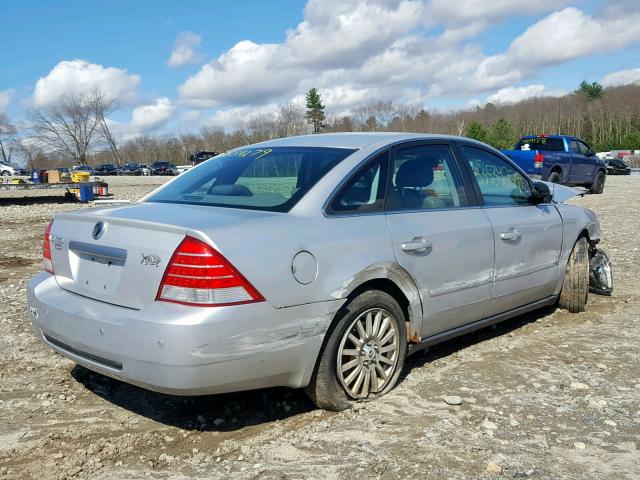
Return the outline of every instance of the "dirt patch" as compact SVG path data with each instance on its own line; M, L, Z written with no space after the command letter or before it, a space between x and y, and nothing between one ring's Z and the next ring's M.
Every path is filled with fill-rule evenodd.
M4 256L0 255L0 268L16 268L21 267L28 266L38 261L33 259L20 257L16 256Z
M640 177L609 177L604 195L588 195L572 202L593 208L602 220L604 243L614 263L616 286L613 297L591 296L586 313L574 314L552 308L541 310L438 346L409 359L399 386L387 396L351 411L335 414L315 409L300 391L273 389L216 396L183 398L157 394L97 375L44 348L33 336L25 304L26 281L38 271L42 233L53 210L83 208L79 205L38 203L4 207L0 225L0 259L10 259L0 270L9 280L0 283L0 446L0 478L50 479L195 478L283 479L288 478L353 479L433 478L640 479L640 286L637 281L640 263L640 210L637 205ZM134 199L155 187L153 179L110 178L110 190L119 198ZM461 405L450 405L442 399L446 396L460 397Z

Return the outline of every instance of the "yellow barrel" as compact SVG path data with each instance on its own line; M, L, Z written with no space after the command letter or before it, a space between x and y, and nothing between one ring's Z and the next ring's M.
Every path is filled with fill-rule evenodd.
M71 173L71 181L74 183L81 183L90 181L90 173L88 172L78 171L74 171L72 172Z

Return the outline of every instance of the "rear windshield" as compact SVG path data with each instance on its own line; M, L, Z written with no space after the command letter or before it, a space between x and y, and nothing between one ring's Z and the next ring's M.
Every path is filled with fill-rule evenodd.
M515 150L534 150L557 151L564 151L564 141L560 138L535 137L531 138L525 138L520 140L516 146Z
M321 177L355 150L351 149L304 147L273 147L263 149L251 148L234 150L209 159L196 168L189 170L145 201L151 202L177 203L287 212Z

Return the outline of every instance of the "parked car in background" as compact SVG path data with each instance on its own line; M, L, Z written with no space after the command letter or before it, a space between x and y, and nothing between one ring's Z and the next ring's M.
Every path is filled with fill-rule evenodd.
M171 163L167 161L157 161L152 164L150 168L151 175L177 175L177 170L175 164Z
M90 175L95 175L95 170L92 166L88 165L77 165L73 167L73 171L77 171L86 172L90 173Z
M104 164L102 164L98 166L95 170L95 174L97 175L106 176L118 175L119 174L119 170L115 165L108 163Z
M190 161L191 165L195 166L215 156L219 155L219 153L214 151L199 151L191 154L190 157Z
M593 193L603 193L607 172L606 165L584 141L575 137L560 135L529 135L521 138L515 146L514 150L506 150L502 152L519 165L526 173L535 178L565 185L580 186L587 188Z
M134 163L125 163L119 170L119 175L132 175L137 176L142 175L142 168L140 164Z
M610 175L631 175L631 168L624 160L618 159L613 159L606 162L607 173Z
M180 174L185 172L193 167L193 165L180 165L176 167L176 170L177 174Z
M140 166L141 174L144 176L149 176L150 174L150 168L148 164L139 164Z
M388 392L398 382L407 354L544 306L558 304L574 313L586 310L591 272L604 293L612 291L610 265L597 245L602 236L596 214L587 208L561 203L579 193L574 189L533 180L502 153L482 143L458 137L419 134L370 133L312 135L269 141L224 153L187 172L132 205L56 213L44 233L43 271L28 284L27 301L35 332L46 345L91 370L156 391L184 395L208 394L276 386L303 387L317 406L337 411Z
M17 173L17 167L15 167L7 163L1 162L0 163L0 175L5 176L15 176Z

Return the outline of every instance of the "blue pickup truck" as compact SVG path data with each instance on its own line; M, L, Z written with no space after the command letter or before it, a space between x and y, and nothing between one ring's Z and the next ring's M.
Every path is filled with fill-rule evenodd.
M597 194L603 192L607 172L605 162L597 157L592 149L583 141L576 137L560 135L530 135L521 137L513 150L503 150L504 154L510 158L532 177L554 183L575 186L582 186Z

